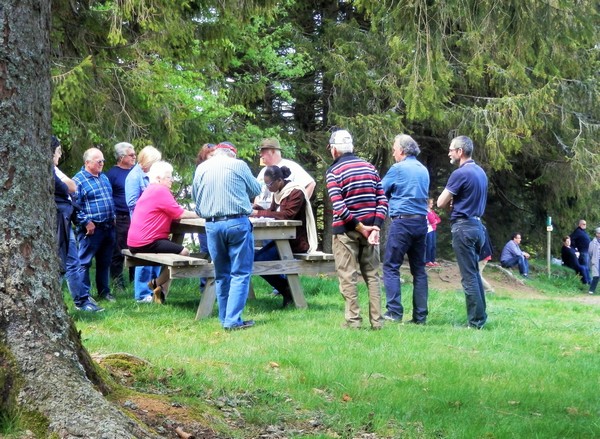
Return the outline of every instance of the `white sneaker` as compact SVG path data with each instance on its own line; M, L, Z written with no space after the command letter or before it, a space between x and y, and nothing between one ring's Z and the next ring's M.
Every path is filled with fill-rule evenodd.
M593 295L594 295L594 292L590 291L589 290L588 294Z
M148 295L143 298L139 300L135 301L138 303L152 303L153 301L153 297L152 295Z

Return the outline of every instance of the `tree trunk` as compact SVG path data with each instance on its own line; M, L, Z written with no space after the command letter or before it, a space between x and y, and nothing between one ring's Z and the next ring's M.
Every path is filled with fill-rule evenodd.
M0 223L3 234L0 249L0 413L18 413L39 438L53 434L61 438L110 438L153 437L106 400L102 394L109 390L100 378L90 357L83 347L78 333L66 311L59 285L58 257L55 241L55 206L52 194L50 131L50 76L48 56L49 51L50 2L39 0L4 0L0 5L0 132Z

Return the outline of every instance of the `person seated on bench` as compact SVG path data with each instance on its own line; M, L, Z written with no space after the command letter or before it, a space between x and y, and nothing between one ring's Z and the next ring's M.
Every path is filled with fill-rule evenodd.
M304 187L297 183L286 180L291 174L289 167L268 166L264 174L264 182L269 191L273 193L273 199L270 208L265 210L258 204L253 205L252 217L266 217L281 220L301 220L303 225L296 228L296 238L289 241L293 253L303 253L316 251L317 241L316 227L311 206ZM291 291L285 275L264 275L263 278L282 295L284 308L293 302ZM262 248L255 253L254 261L270 261L279 259L278 251L274 241L267 241Z
M588 267L584 266L579 263L579 256L577 252L571 247L571 239L569 235L562 237L563 245L561 251L561 258L565 266L570 268L574 270L576 274L581 275L581 283L590 285L591 281Z
M171 253L189 256L189 251L181 245L168 240L172 221L177 219L198 217L195 212L186 210L177 203L170 190L173 180L172 174L173 166L164 161L158 161L152 165L148 173L150 183L140 197L137 203L131 219L131 225L128 233L127 244L132 253ZM159 277L151 280L148 284L154 293L141 298L138 302L164 302L164 294L161 286L169 280L169 271L163 268Z

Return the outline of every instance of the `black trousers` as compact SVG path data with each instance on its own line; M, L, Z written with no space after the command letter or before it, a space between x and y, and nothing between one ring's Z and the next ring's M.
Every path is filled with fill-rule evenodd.
M117 214L115 226L116 228L116 239L111 262L110 273L111 278L117 285L122 287L124 286L123 275L124 257L121 252L123 249L127 249L127 236L130 225L130 214ZM129 272L129 281L133 283L134 275L134 267L130 267Z

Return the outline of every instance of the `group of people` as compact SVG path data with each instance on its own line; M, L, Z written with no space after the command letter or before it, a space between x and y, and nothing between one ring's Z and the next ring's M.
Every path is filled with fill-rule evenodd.
M57 209L57 238L62 270L76 308L88 312L99 312L104 310L91 296L90 268L94 259L96 270L95 283L99 300L115 301L111 288L111 277L116 288L124 288L122 250L128 248L134 251L154 251L154 245L163 245L171 252L187 254L187 250L168 241L171 220L185 217L196 217L196 213L186 211L178 205L170 191L173 166L161 160L161 153L152 146L144 147L137 156L132 145L123 141L114 146L116 165L107 172L103 172L105 160L102 151L97 148L87 149L83 155L84 166L71 180L58 167L62 151L59 140L53 136L51 146L53 154L55 187L55 198ZM161 286L167 273L161 277L158 267L137 267L129 273L130 281L134 282L134 297L139 302L163 301ZM164 220L166 214L170 220Z
M582 284L589 286L589 294L594 294L600 278L600 227L595 229L595 238L591 239L586 230L587 226L586 220L580 219L577 226L571 234L562 237L561 258L562 264L574 270L576 274L580 276ZM515 232L503 248L500 258L501 267L508 268L518 267L520 273L523 277L527 278L529 274L529 262L530 254L522 250L520 246L522 237L520 233Z
M227 331L253 327L254 321L242 319L254 262L280 258L273 242L263 242L260 250L255 252L250 216L301 220L296 239L290 243L294 252L316 251L316 228L310 201L316 182L299 164L281 157L281 147L277 139L264 139L259 146L261 161L266 165L256 179L246 163L237 158L237 148L230 142L204 145L199 153L191 191L196 211L187 211L179 206L170 191L173 169L153 146L144 148L136 158L132 144L115 145L117 164L106 176L103 172L104 159L100 149L92 148L85 152L83 169L73 178L74 186L62 191L72 195L73 205L77 205L75 251L68 246L73 256L77 253L84 291L73 295L77 308L95 312L101 309L89 294L89 270L92 258L96 257L96 284L100 298L111 300L109 272L118 283L122 272L121 251L189 254L185 248L168 240L171 222L178 218L199 217L206 219L206 249L215 266L215 284L220 322ZM400 267L407 256L414 281L411 323L425 325L428 314L428 282L425 267L435 263L435 229L440 219L433 212L433 200L429 198L429 173L417 159L420 149L413 137L403 134L395 137L391 150L396 162L382 179L373 165L355 155L352 135L344 129L331 134L328 146L333 162L326 172L326 183L333 210L332 245L340 292L345 300L344 326L357 329L362 323L358 299L357 283L359 276L365 280L369 295L369 322L372 329L380 329L385 321L402 322L404 311L401 299ZM460 136L451 141L448 156L458 169L453 172L436 205L449 210L452 227L452 243L457 259L465 292L469 327L481 329L487 321L485 294L478 263L486 238L481 218L485 210L487 195L487 176L472 158L474 147L470 137ZM135 297L139 302L160 301L167 275L151 271L152 267L137 267L134 275ZM385 288L386 311L382 312L380 276L380 230L387 216L392 220L387 238L383 264L383 284ZM282 295L284 308L294 302L285 276L271 275L264 278ZM58 179L68 179L57 169Z
M600 278L600 228L595 228L595 236L592 240L587 232L587 223L585 219L580 219L576 228L571 234L563 237L563 245L561 249L561 258L564 265L574 270L581 278L582 283L589 286L588 293L594 295Z

